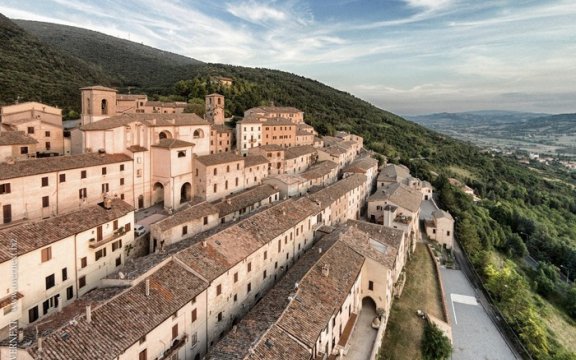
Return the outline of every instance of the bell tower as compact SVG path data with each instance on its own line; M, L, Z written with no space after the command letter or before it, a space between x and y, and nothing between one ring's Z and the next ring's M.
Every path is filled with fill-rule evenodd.
M212 93L214 94L207 95L205 99L205 118L210 122L216 125L224 125L224 96L216 93Z
M93 86L81 88L82 112L81 117L82 121L82 125L88 124L94 122L116 115L116 96L117 90L101 86Z

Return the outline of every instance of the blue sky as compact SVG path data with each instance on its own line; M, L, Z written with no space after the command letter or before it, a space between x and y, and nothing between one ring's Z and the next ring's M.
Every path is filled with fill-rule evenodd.
M572 0L310 0L265 1L261 0L218 1L208 0L87 1L68 0L1 0L0 12L11 18L44 21L83 27L195 58L203 61L279 69L312 78L365 99L382 108L400 114L419 114L432 112L495 109L557 113L576 112L576 1Z

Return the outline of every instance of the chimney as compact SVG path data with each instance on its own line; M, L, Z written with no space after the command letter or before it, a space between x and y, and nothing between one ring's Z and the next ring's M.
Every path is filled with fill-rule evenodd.
M146 297L149 297L150 293L150 281L151 280L147 279L145 281L145 293Z
M92 319L91 309L91 305L87 305L86 308L86 319L87 323L91 323Z
M383 212L383 225L387 227L392 227L392 224L395 217L397 208L393 206L388 205L384 207Z
M111 209L112 205L112 199L111 199L108 197L107 196L104 200L104 208L108 210Z
M38 352L42 352L42 337L38 337L37 342Z
M318 253L321 254L322 252L322 247L319 247L318 249Z
M207 247L207 241L205 240L202 241L202 246L205 247Z
M328 277L329 273L329 264L324 264L322 268L322 275L326 277Z
M232 202L231 199L227 199L226 202L227 204L231 205Z

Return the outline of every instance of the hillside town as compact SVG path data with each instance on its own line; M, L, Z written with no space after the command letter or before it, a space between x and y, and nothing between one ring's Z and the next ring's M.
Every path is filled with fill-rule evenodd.
M28 359L375 359L380 349L392 305L408 280L405 269L419 241L430 240L449 250L454 243L454 218L434 204L432 184L412 176L406 166L380 161L363 146L363 137L340 131L330 136L320 136L305 120L305 112L293 107L261 106L248 109L233 128L225 115L225 98L218 93L205 96L205 117L185 112L186 104L149 101L146 95L120 94L115 89L99 86L80 88L82 109L80 124L65 137L61 109L35 102L10 105L0 108L0 267L0 358ZM374 339L359 355L352 349L355 338L361 337L362 317L369 316ZM439 324L450 335L450 324Z

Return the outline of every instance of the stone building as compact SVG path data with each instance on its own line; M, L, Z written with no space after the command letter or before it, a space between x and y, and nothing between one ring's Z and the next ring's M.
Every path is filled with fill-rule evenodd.
M195 195L208 201L216 200L224 197L230 194L241 191L245 189L245 163L243 157L232 153L219 153L208 155L200 156L195 159L194 181L195 185Z
M91 290L101 285L100 279L120 268L129 256L133 242L134 208L121 200L106 200L101 204L86 207L80 210L41 221L23 223L0 230L0 270L3 275L0 279L0 289L4 295L17 288L18 300L17 304L2 299L4 317L0 317L0 338L6 337L10 321L18 321L20 326L34 323L53 313L57 312Z
M18 155L42 156L51 154L64 155L65 151L62 118L62 110L58 108L35 102L29 102L6 106L0 108L0 122L3 128L2 131L17 131L25 134L37 141L34 151L39 154L30 152L26 153L19 153Z
M442 210L436 210L432 212L432 219L425 222L426 234L428 238L435 241L449 249L453 248L454 236L454 220L450 213L446 211Z
M36 148L38 141L27 135L22 131L0 131L0 162L11 162L28 159L32 157L36 157Z

